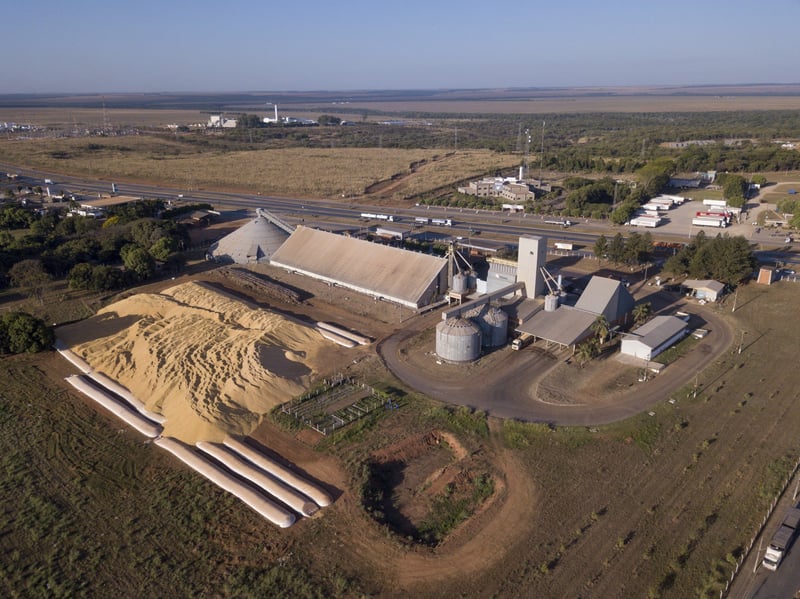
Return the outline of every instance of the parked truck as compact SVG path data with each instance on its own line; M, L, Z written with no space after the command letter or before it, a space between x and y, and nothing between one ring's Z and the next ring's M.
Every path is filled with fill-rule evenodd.
M520 336L513 339L511 345L511 349L517 351L522 349L528 345L533 341L533 335L526 333L522 333Z
M773 571L777 570L783 558L795 539L800 525L800 508L792 507L787 513L780 527L774 535L766 551L761 564L766 568Z

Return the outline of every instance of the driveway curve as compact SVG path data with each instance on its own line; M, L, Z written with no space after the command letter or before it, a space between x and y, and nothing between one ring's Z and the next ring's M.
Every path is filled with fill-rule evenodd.
M429 376L404 360L400 352L403 343L427 327L435 326L436 319L427 316L415 321L408 327L384 339L378 346L378 353L386 366L395 376L412 389L443 402L482 410L493 416L531 422L544 422L556 425L579 426L591 426L613 423L638 414L667 399L676 390L689 383L731 345L734 334L724 319L712 309L697 307L696 314L706 321L704 327L711 331L706 337L657 376L621 396L596 398L593 403L554 404L544 402L535 397L532 391L537 381L560 361L551 356L538 356L533 360L523 359L526 352L513 352L479 384L463 379L448 380L441 377Z

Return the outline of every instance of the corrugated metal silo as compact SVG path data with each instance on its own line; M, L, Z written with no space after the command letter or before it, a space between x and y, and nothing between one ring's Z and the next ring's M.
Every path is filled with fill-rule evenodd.
M545 312L554 312L558 308L559 302L559 296L554 294L549 294L545 296L544 307Z
M468 280L467 276L461 273L457 273L453 276L452 287L452 291L456 293L466 293L468 289Z
M476 360L480 354L482 334L479 326L466 318L452 318L438 323L436 327L436 353L443 360L450 362L466 362Z
M508 329L508 318L507 314L497 307L491 307L481 315L479 323L483 336L483 347L498 347L503 346L507 343Z

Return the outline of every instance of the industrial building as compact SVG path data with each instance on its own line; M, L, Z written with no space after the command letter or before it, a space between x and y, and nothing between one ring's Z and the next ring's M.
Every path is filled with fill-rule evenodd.
M621 354L631 356L645 360L650 360L684 337L688 331L686 321L676 316L657 316L648 322L623 336L620 350Z
M496 197L517 203L535 199L535 194L530 184L524 181L514 178L493 177L471 182L466 186L459 187L457 192L478 197Z
M273 265L383 300L390 301L416 310L433 302L444 295L448 289L447 272L447 259L400 249L299 226L272 256L270 261Z
M289 238L292 228L280 224L277 219L270 220L270 214L259 210L258 217L221 239L210 247L207 253L207 258L224 263L247 264L269 263L271 257L285 241Z
M558 305L558 297L552 295L545 299L545 309L536 313L528 320L519 326L515 331L565 347L575 347L593 335L591 326L599 316L603 316L610 325L625 323L634 306L634 299L620 281L594 275L574 306ZM555 301L548 301L551 297Z

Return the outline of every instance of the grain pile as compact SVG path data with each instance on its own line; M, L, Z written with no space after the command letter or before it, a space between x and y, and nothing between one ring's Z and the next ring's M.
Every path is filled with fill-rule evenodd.
M275 406L303 392L308 386L310 379L322 371L327 358L337 350L315 330L283 315L258 308L205 284L193 282L176 286L157 294L139 294L110 305L88 320L60 328L57 335L93 367L125 386L150 409L167 417L164 433L190 443L200 440L221 441L229 434L248 434L256 427L265 413Z

